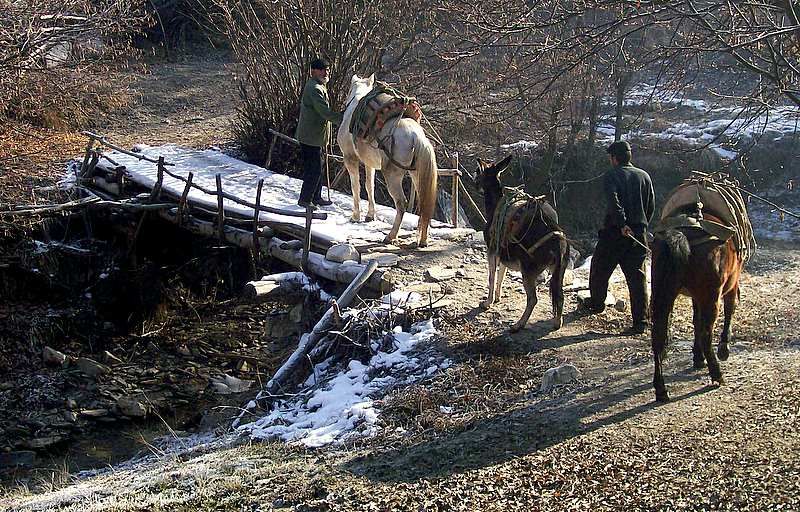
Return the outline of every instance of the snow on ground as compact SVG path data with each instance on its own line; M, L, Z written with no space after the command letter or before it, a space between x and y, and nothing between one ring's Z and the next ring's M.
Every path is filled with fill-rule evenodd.
M167 167L170 172L186 178L191 171L194 175L193 183L209 190L216 190L215 175L221 174L223 191L254 204L259 179L264 179L261 205L301 212L306 210L297 205L301 184L301 180L273 172L258 166L246 163L214 150L196 150L168 144L160 146L139 145L134 149L143 155L155 159L162 155L166 162L176 165ZM311 233L324 236L336 241L361 240L377 242L382 240L391 227L395 214L394 208L376 205L376 220L368 223L351 223L352 196L331 190L332 205L318 210L328 214L328 220L314 220ZM119 164L124 165L132 180L151 189L157 179L157 168L155 164L118 152L109 152L108 156ZM217 205L217 198L193 188L189 194L190 200L214 209ZM304 226L304 218L261 212L260 219ZM185 186L183 181L164 175L163 189L180 198ZM411 235L416 230L418 216L407 212L403 218L400 235ZM253 210L225 199L225 210L252 216ZM442 222L432 221L430 237L446 236L450 229ZM361 200L362 217L366 215L367 200Z
M262 277L261 281L274 282L278 284L286 282L295 282L302 286L303 290L309 293L318 293L321 300L327 303L332 297L320 287L318 283L312 283L306 274L302 272L283 272L285 273L272 274Z
M641 128L630 132L627 137L655 138L680 141L695 146L707 146L722 157L728 159L735 159L738 153L735 149L739 143L762 135L777 141L785 136L795 134L800 126L800 109L792 106L777 107L757 116L750 116L741 113L741 108L728 106L713 105L704 100L688 98L684 91L664 90L656 90L654 85L645 83L633 87L627 94L625 106L654 105L668 106L674 108L679 106L688 107L695 110L694 120L690 119L672 124L663 130L655 131L647 126L647 119ZM613 141L614 127L608 124L601 124L598 128L599 139L604 143ZM610 100L604 104L611 104Z
M534 150L538 147L538 143L534 141L522 140L513 143L503 144L499 147L505 150L521 152L529 152Z
M343 368L327 360L315 366L314 371L294 398L279 402L269 414L251 423L240 426L238 430L256 439L278 439L311 447L338 445L357 438L374 436L378 431L377 421L381 412L375 401L397 385L407 385L425 378L450 365L449 361L427 349L427 343L436 333L432 320L413 324L409 332L405 332L398 326L391 332L392 350L381 352L383 338L379 337L372 342L373 355L366 364L353 359Z

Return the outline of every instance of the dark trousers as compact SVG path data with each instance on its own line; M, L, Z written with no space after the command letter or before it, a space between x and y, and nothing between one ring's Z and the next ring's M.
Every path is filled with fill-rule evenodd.
M321 148L300 143L300 156L303 168L303 182L300 194L299 201L308 203L321 198L322 178L321 173L322 169L321 154Z
M626 280L630 297L632 317L634 325L646 323L648 315L648 294L646 286L646 268L645 263L647 255L646 249L620 233L619 228L607 228L599 231L599 239L591 263L589 282L592 309L601 311L608 291L609 280L616 266L620 265ZM634 235L638 240L646 245L645 229L634 229Z

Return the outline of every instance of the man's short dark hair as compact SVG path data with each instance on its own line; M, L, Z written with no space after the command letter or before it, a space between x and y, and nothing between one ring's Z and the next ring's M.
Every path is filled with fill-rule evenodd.
M607 149L607 153L615 158L621 164L626 164L630 163L632 155L630 146L627 142L623 141L617 141L610 145Z
M312 61L310 65L310 69L324 70L330 68L330 62L323 58L317 58Z

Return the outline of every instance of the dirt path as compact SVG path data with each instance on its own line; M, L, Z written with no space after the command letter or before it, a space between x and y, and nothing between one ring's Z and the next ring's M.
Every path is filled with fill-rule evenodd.
M678 306L673 331L675 340L666 365L666 380L674 401L657 407L653 402L651 356L647 337L630 338L618 335L629 323L629 312L610 310L594 317L577 317L575 294L567 295L565 327L550 332L550 301L543 287L528 329L510 336L507 329L525 307L520 282L506 280L502 301L487 312L477 307L487 288L484 253L463 243L438 243L400 259L397 279L408 284L421 280L424 269L448 265L464 274L440 284L449 304L436 323L444 336L440 348L455 362L450 369L428 381L394 394L383 401L383 435L344 450L306 451L275 443L200 450L178 457L165 457L90 478L67 481L35 495L16 489L0 500L0 507L15 510L564 510L792 510L800 508L800 432L797 387L800 382L800 340L796 299L800 290L800 249L796 245L763 247L743 276L742 302L735 318L731 360L722 364L727 385L711 388L706 371L692 371L690 303L683 298ZM217 60L208 65L178 64L156 69L139 83L141 109L106 132L128 142L175 142L198 146L221 143L220 131L233 113L231 98L206 93L207 82L218 92L230 86L227 64ZM578 381L541 394L539 387L544 370L562 363L573 363L582 373ZM616 296L628 298L623 283L611 287Z
M549 321L547 299L540 300L529 329L511 337L498 323L516 321L523 295L512 288L505 292L503 306L484 313L473 309L484 288L481 264L465 266L466 273L453 297L462 305L448 310L440 324L448 337L443 346L456 363L446 373L386 400L386 435L346 451L306 452L271 443L212 451L182 460L166 460L81 481L62 490L16 502L19 510L82 510L89 499L97 510L203 509L248 510L506 510L710 509L763 510L800 506L800 479L797 386L800 382L800 341L795 328L798 312L791 298L800 292L800 250L762 249L745 277L732 357L722 366L728 383L721 388L711 387L705 371L691 371L690 335L685 302L675 323L676 340L667 363L667 382L674 400L667 405L654 406L651 383L652 368L647 338L631 339L612 334L625 326L624 314L613 311L594 317L576 319L570 314L563 329L537 337ZM568 361L582 370L579 382L543 395L537 391L544 369ZM574 311L574 299L569 299L565 310Z
M152 145L170 143L202 148L230 141L230 124L235 117L237 96L234 67L228 54L220 52L210 52L202 56L188 56L171 63L156 63L148 66L146 72L136 75L131 85L130 112L111 115L109 121L101 131L124 146L142 143Z

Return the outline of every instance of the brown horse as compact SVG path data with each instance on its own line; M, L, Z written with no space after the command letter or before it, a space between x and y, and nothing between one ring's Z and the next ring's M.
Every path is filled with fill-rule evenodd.
M723 243L711 240L699 229L675 228L658 234L652 245L652 301L651 305L652 323L652 348L655 366L653 382L657 401L664 402L669 400L662 373L662 367L669 338L669 329L673 307L678 294L691 296L693 305L694 340L693 353L694 367L700 369L707 362L711 379L720 385L724 383L718 360L727 361L731 321L739 299L739 281L744 262L732 238ZM713 329L718 316L720 297L724 304L724 324L716 356L712 349ZM720 222L718 218L705 212L704 219Z

